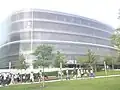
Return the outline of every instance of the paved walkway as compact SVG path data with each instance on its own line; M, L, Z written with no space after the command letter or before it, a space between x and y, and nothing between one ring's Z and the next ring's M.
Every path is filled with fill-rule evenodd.
M97 76L93 78L92 79L96 78L100 78L111 77L116 77L120 76L120 75L110 75L106 76ZM12 84L10 85L15 85L28 84L36 84L40 82L35 82L33 83L24 83ZM69 80L81 80L90 79L92 78L90 77L86 78L82 78L72 79ZM62 81L66 81L66 79L61 79L63 80L57 80L45 81L46 82L55 82Z

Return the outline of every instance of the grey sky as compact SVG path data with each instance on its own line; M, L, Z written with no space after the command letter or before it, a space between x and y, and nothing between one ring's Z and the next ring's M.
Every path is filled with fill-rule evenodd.
M46 9L58 11L69 13L76 14L78 15L87 17L98 20L102 22L110 25L115 28L119 27L120 25L120 21L117 19L118 15L118 11L120 7L119 4L120 4L120 0L0 0L0 23L8 16L13 12L13 11L18 10L25 8L35 8ZM0 31L0 43L3 39L1 38L3 37L1 33L5 31L1 30Z

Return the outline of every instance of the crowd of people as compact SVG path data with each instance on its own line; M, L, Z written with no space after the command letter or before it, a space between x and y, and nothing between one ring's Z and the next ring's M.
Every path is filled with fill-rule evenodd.
M1 86L5 86L11 84L23 83L30 82L41 82L43 78L42 71L41 71L37 73L36 74L32 72L28 74L21 74L19 73L15 74L7 72L0 73L0 84ZM47 80L48 78L44 73L44 79Z
M37 73L34 73L32 72L28 74L24 73L26 74L21 74L19 73L15 74L6 72L2 73L0 73L0 84L1 86L5 86L11 84L23 83L24 81L24 83L29 82L33 83L34 82L41 82L43 79L44 77L44 80L48 80L48 76L44 73L44 76L41 70ZM71 75L73 78L81 78L85 76L92 77L94 77L95 76L92 69L91 70L87 70L81 69L77 68L79 69L75 69L71 72L67 69L63 74L63 71L58 71L58 75L57 79L59 79L65 75L66 76L66 80L70 80Z
M92 69L89 69L91 70L81 68L80 70L79 68L77 69L72 72L73 74L73 76L74 78L79 77L79 78L82 77L80 78L85 77L95 77L95 75Z
M60 77L65 75L64 74L65 74L66 78L66 80L70 80L70 77L75 79L76 78L90 77L95 77L95 75L92 69L89 70L81 68L82 69L78 68L78 69L71 70L73 71L71 72L67 69L65 73L64 73L62 71L58 71L58 78L62 78Z

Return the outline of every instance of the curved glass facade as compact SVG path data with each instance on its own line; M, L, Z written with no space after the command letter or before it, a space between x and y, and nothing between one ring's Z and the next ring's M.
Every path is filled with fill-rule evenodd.
M4 63L4 64L0 66L0 68L4 68L8 67L9 60L10 62L11 60L13 67L16 60L18 60L18 56L21 51L27 54L29 54L35 50L38 45L43 44L49 44L55 46L55 50L59 50L66 55L68 60L75 60L75 57L80 55L84 55L86 54L88 49L91 49L97 55L103 56L107 54L114 54L116 53L116 49L114 49L111 43L110 38L114 30L113 28L107 25L101 23L95 20L75 15L74 15L63 13L53 11L41 10L33 9L35 10L31 10L25 11L25 10L17 12L12 14L10 18L11 22L9 28L9 33L7 37L8 37L8 42L0 46L0 63Z

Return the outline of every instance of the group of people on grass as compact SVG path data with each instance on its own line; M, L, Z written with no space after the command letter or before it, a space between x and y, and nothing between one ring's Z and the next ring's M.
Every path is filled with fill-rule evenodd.
M36 73L36 74L32 72L28 74L21 74L19 73L15 74L6 72L2 73L0 73L0 84L1 86L5 86L11 84L23 83L30 82L41 82L43 79L43 75L41 69L40 72ZM47 75L44 74L44 79L47 80L48 79Z
M77 78L76 77L80 78L81 76L81 78L84 77L95 77L95 75L93 71L93 69L85 69L81 68L81 70L79 67L78 69L73 71L72 74L73 72L73 78Z
M91 70L80 68L82 69L78 68L79 69L75 69L71 72L67 69L64 74L63 71L58 71L58 78L62 78L60 77L64 76L65 73L66 76L66 80L70 80L70 77L75 78L73 79L77 78L90 77L95 77L95 75L92 69L89 69Z
M38 73L34 73L32 72L28 74L24 74L16 73L18 74L9 73L5 72L7 73L0 73L0 85L5 86L11 84L23 83L30 82L41 82L44 78L44 80L48 80L48 76L40 70ZM59 79L63 78L64 75L66 78L66 80L70 80L71 75L73 78L88 77L86 76L90 77L94 77L95 76L93 70L91 69L89 70L81 69L77 68L79 69L74 69L71 73L67 68L63 74L63 71L62 70L58 71L58 75L57 79Z

